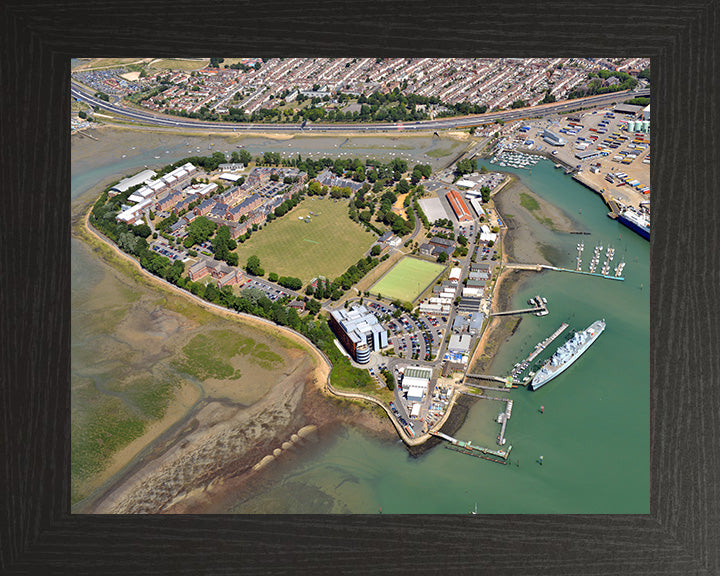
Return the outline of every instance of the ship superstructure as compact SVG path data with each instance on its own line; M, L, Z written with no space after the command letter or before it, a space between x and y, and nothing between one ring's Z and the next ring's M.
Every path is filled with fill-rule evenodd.
M605 329L606 325L604 319L593 322L587 329L575 333L566 343L559 347L549 360L537 373L529 385L529 389L536 390L563 372L579 358L583 354Z

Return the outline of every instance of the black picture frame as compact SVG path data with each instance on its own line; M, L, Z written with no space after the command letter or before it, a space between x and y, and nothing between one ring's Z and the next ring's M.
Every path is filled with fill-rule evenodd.
M711 574L720 573L720 415L717 287L720 271L716 254L717 239L720 107L718 103L720 16L718 0L682 2L499 2L393 3L376 0L363 3L270 1L259 3L106 1L37 3L8 0L0 5L0 177L3 202L0 221L0 568L2 574L397 574ZM70 210L69 57L74 56L174 56L230 54L313 56L461 56L634 55L651 57L653 116L651 323L651 514L645 515L434 516L430 517L372 516L72 516L69 512L70 267Z

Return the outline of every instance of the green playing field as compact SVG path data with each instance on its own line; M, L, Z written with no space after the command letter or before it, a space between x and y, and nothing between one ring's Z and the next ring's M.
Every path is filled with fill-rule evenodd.
M251 255L257 255L266 274L274 272L281 276L299 277L305 284L318 274L334 280L362 257L376 239L375 235L348 218L348 201L309 197L289 213L254 232L249 240L238 246L239 263L243 267Z
M429 284L443 271L445 267L436 263L409 257L405 257L388 272L370 289L371 293L404 301L411 302L420 295Z

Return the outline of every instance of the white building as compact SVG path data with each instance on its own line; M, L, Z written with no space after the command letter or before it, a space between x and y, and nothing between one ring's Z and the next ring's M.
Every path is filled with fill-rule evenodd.
M449 278L450 282L456 283L459 282L462 273L462 269L458 267L453 267L450 271Z
M469 202L474 210L478 216L479 217L484 217L487 215L482 207L481 202L478 198L471 198L470 197Z
M128 208L120 213L116 217L116 221L124 222L129 225L135 224L135 223L142 218L143 211L150 208L153 202L152 198L149 198L137 204Z
M406 368L403 375L402 384L403 391L407 393L407 400L413 402L421 402L428 389L428 385L432 376L432 369L418 366L411 366Z
M455 334L451 335L450 340L448 346L448 352L454 353L465 354L469 352L471 337L468 333L464 333L459 335Z
M470 288L467 287L463 289L462 296L465 297L480 297L483 295L484 289L472 287Z
M563 146L566 144L566 140L557 134L548 129L544 129L542 136L544 141L554 146Z
M149 170L144 170L133 176L122 180L110 189L110 195L113 195L127 191L130 188L139 184L145 184L151 180L156 176L156 172Z
M481 231L479 241L482 242L491 242L489 241L496 242L498 234L492 233L490 228L486 225L481 225L480 230Z
M244 169L244 164L240 163L224 163L217 166L223 172L231 172Z
M242 174L232 173L224 173L219 176L219 179L235 183L236 182L241 178L242 178Z

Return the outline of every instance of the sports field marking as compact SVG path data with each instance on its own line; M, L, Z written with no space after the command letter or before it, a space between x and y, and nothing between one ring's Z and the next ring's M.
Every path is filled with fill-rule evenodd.
M395 298L412 303L444 270L445 266L432 262L410 257L405 257L399 262L370 288L370 292L374 294L380 294L385 297Z
M316 244L319 244L319 242L307 239L304 239L304 241L309 242Z

